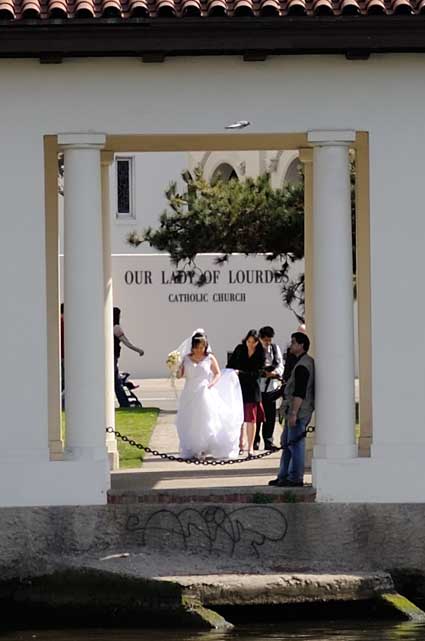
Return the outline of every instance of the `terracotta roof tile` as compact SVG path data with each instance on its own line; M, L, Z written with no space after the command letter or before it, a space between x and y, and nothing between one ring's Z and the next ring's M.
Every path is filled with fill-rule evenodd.
M281 9L278 0L263 0L260 5L259 10L260 15L271 16L275 15L277 16L281 14Z
M149 17L149 9L147 0L129 0L128 8L130 17Z
M286 11L287 15L306 15L307 11L307 6L305 0L288 0Z
M41 8L39 0L23 0L21 6L21 14L23 18L36 19L41 17Z
M119 0L103 0L102 5L102 15L105 17L122 17L123 13L121 4Z
M366 4L366 5L365 9L367 14L375 15L384 14L386 13L386 8L383 0L369 0Z
M391 8L392 8L394 14L398 14L401 15L406 14L408 15L413 13L411 3L407 0L393 0L391 4Z
M360 13L360 6L357 0L342 0L340 7L341 13L344 15L356 15Z
M332 4L330 0L315 0L313 3L313 13L316 15L331 15L334 13Z
M91 18L95 17L95 3L91 0L78 0L75 2L74 13L74 17L81 18Z
M16 17L14 2L13 0L0 0L0 19L12 19Z
M20 21L27 19L67 19L82 18L87 19L110 18L120 19L174 17L178 18L191 17L209 17L228 16L243 17L274 16L279 17L305 15L309 16L398 15L414 15L425 13L425 0L0 0L0 20Z
M47 5L48 17L57 19L66 18L68 17L68 8L66 0L49 0Z
M157 0L155 8L151 15L156 15L160 17L175 17L177 13L176 7L176 3L172 0Z
M215 16L223 16L227 15L227 5L226 0L209 0L207 7L207 15L212 17Z
M185 17L197 17L201 16L201 5L200 0L182 0L181 10L181 14Z

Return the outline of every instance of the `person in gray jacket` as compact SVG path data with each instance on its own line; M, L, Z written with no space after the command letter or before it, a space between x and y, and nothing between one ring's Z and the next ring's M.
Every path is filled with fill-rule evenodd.
M284 396L284 408L285 424L282 436L281 445L283 449L279 470L277 478L270 481L269 485L281 487L303 487L305 440L304 436L314 410L314 359L307 354L310 344L308 336L301 332L294 332L291 337L290 351L297 359L285 387Z

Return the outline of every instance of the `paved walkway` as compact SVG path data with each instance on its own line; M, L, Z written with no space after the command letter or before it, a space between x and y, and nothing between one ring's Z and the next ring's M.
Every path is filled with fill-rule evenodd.
M141 468L121 471L112 473L112 491L160 491L167 490L194 491L201 494L208 492L215 493L220 490L243 492L283 491L279 488L269 488L267 484L270 479L274 478L279 464L280 451L262 459L224 466L201 466L173 462L147 455ZM178 454L178 439L175 427L175 421L177 402L176 395L168 379L144 379L136 382L140 384L138 392L144 407L159 407L161 411L158 422L154 430L149 446L162 452ZM279 443L281 431L280 425L276 424L275 443ZM177 381L177 388L181 389L184 381ZM311 475L306 475L305 482L311 482Z

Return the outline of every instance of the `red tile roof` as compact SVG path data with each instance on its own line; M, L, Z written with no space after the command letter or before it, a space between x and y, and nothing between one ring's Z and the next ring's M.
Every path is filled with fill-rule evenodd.
M0 0L0 20L20 21L27 19L38 19L49 21L53 19L94 18L117 18L126 19L131 18L180 17L237 16L241 17L258 16L329 16L404 15L425 14L425 0Z

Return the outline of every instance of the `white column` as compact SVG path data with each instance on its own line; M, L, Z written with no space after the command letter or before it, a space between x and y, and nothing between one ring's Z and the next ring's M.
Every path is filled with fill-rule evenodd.
M314 146L313 205L314 317L315 329L316 393L316 428L314 457L318 459L343 459L356 457L355 432L354 365L354 341L351 226L349 147L355 137L355 131L313 131L308 134L308 141Z
M303 163L304 169L304 243L305 287L305 320L306 330L310 340L310 355L314 356L314 332L313 309L314 272L313 271L313 150L304 148L299 150L299 160Z
M303 148L299 150L299 160L303 163L304 169L304 250L305 298L305 311L304 315L305 319L306 330L310 340L310 345L309 354L314 357L314 329L313 306L313 293L314 289L313 266L313 150L309 148ZM311 470L314 447L314 433L309 433L306 438L305 443L305 468ZM313 417L313 425L315 421L315 417Z
M65 161L64 196L64 298L66 319L65 326L66 433L65 458L73 460L106 460L105 433L106 422L105 401L104 281L103 266L101 188L100 153L106 138L103 134L77 133L58 135L58 144L63 148Z
M106 425L115 429L115 408L113 346L113 295L111 249L111 225L109 179L109 170L113 160L113 152L103 151L101 155L102 214L103 244L104 293L104 316L105 338L105 393ZM119 457L115 433L106 433L106 445L108 453L110 467L113 471L119 468Z

